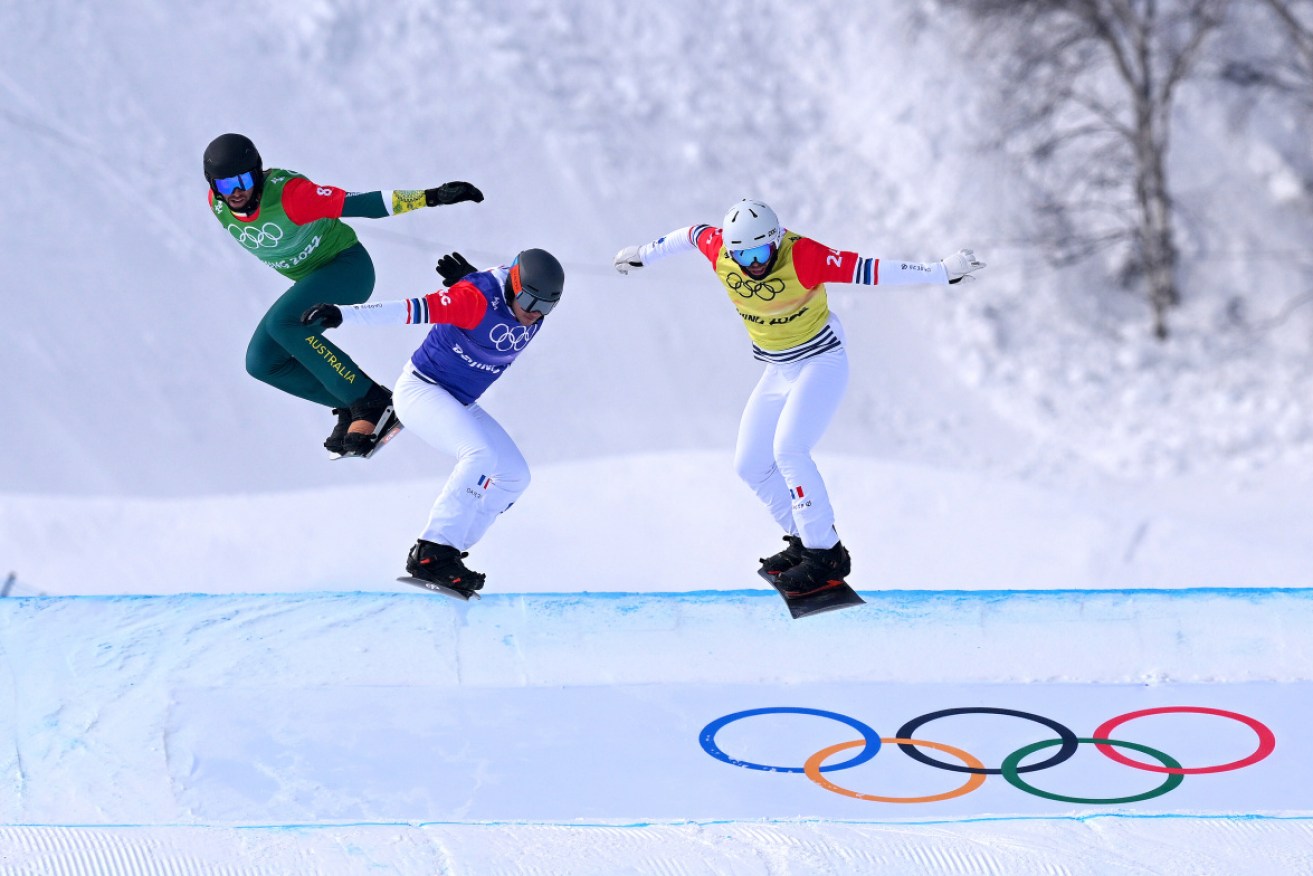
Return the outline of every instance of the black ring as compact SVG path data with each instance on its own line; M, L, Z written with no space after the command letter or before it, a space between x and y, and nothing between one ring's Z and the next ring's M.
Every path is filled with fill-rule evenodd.
M1061 740L1061 746L1055 754L1046 760L1016 769L1018 773L1038 771L1060 764L1073 757L1079 746L1079 741L1074 732L1056 721L1029 712L987 707L966 707L941 710L923 715L906 722L896 733L896 737L906 739L916 738L915 731L924 724L936 719L963 714L997 714L1017 717L1043 724L1056 732ZM906 743L898 743L901 749L914 759L931 766L950 771L978 774L1001 775L1003 769L978 768L941 762L925 754L913 745Z

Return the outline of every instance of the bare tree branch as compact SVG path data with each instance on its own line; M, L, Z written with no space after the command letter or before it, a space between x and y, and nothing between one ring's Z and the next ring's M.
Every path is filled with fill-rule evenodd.
M1005 76L1011 101L1002 140L1020 145L1042 193L1039 217L1053 235L1053 258L1063 260L1116 250L1122 266L1118 273L1129 282L1141 285L1152 310L1155 333L1167 337L1167 314L1180 300L1174 202L1170 193L1167 161L1173 105L1179 86L1194 74L1214 34L1223 26L1229 0L945 0L996 28L1005 43ZM1113 219L1110 228L1099 217Z

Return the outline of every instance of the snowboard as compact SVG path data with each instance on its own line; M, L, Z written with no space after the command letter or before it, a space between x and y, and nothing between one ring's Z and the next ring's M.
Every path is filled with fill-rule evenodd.
M481 598L477 591L469 591L457 588L448 587L412 576L401 576L395 580L415 586L456 599L467 601L472 597L477 600Z
M759 572L762 578L768 581L785 602L794 620L815 614L861 605L866 603L846 582L808 595L792 598L785 595L779 586L777 578L764 572Z
M380 429L377 440L368 452L357 457L334 453L329 453L329 460L335 460L343 458L370 458L383 446L392 440L402 429L403 425L393 411L389 409L388 415Z

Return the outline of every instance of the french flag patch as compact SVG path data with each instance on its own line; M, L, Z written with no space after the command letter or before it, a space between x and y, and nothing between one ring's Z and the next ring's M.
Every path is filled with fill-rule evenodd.
M794 499L800 499L804 497L804 492L802 486L797 486L790 489L791 495Z
M485 490L491 486L492 482L488 476L484 475L479 478L478 485Z

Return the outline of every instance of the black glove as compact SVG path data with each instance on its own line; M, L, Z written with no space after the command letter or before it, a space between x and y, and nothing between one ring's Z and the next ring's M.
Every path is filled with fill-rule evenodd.
M311 325L318 325L328 329L339 327L342 323L342 311L337 305L321 303L312 306L303 313L300 319L302 324Z
M465 201L482 202L484 197L481 191L471 183L460 181L452 181L435 188L425 189L426 206L431 207L443 205L449 205Z
M469 275L477 272L476 268L472 265L457 251L440 257L435 270L442 276L444 286L449 287Z

